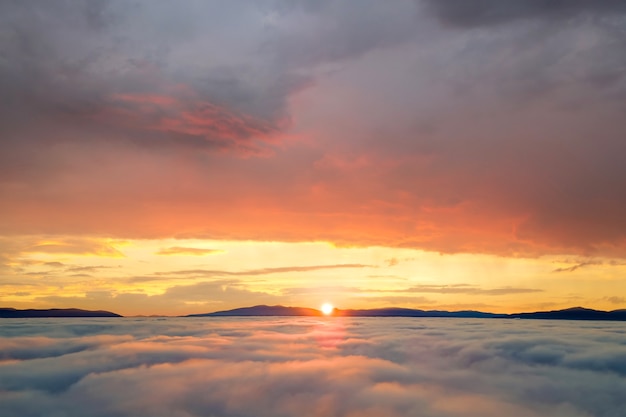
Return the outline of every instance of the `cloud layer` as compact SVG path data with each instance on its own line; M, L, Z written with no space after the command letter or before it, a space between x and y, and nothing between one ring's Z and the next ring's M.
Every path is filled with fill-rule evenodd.
M496 0L426 0L425 2L438 17L443 21L450 24L465 27L499 24L518 19L558 19L575 17L580 14L599 14L622 13L626 11L626 7L621 0L601 0L590 2L583 0L554 1L548 0L521 0L514 2L503 2Z
M618 417L623 413L626 369L625 336L620 323L430 319L269 319L251 318L247 319L132 319L6 320L0 330L0 401L5 416L65 415L70 416L295 416L397 416L416 415L428 417L487 416L537 417L545 415L567 417Z
M81 234L133 238L176 237L294 241L331 241L339 244L408 247L451 253L485 253L520 256L555 254L622 256L626 245L626 197L624 98L626 94L625 9L623 1L475 0L398 1L384 6L375 1L309 1L173 2L143 0L135 2L3 2L0 6L0 94L3 98L0 116L0 234Z

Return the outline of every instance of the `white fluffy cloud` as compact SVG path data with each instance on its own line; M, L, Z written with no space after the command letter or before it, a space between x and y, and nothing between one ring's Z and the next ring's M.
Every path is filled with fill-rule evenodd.
M0 403L5 416L331 416L508 416L619 417L623 411L626 388L626 335L620 323L425 319L327 319L304 318L172 319L76 319L60 321L33 320L4 322L0 332Z

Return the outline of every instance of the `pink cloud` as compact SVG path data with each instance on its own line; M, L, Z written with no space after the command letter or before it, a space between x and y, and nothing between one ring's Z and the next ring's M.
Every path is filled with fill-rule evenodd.
M122 126L128 129L159 132L167 134L180 134L198 138L210 145L225 148L234 145L246 145L252 148L255 141L271 141L278 133L277 128L270 122L255 118L206 101L188 88L181 88L172 91L172 95L162 95L134 93L114 94L110 96L108 105L94 117L102 123Z

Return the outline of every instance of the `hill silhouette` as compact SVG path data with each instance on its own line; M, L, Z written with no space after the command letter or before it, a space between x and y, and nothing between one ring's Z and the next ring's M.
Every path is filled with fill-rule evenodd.
M296 307L289 307L278 305L273 306L261 305L251 307L237 308L237 309L200 314L193 314L186 316L189 317L220 316L322 316L323 314L318 310L310 308Z
M122 317L121 315L107 311L98 310L98 311L85 310L73 308L63 309L32 309L20 310L12 308L0 308L0 318L40 318L65 317L63 318L72 317Z
M390 307L388 308L366 309L335 309L331 316L340 317L393 317L486 318L517 319L580 320L626 321L626 309L607 311L597 310L581 307L575 307L559 310L505 314L485 312L470 310L455 311L435 310L425 310L405 308ZM197 314L191 314L183 317L195 317L278 316L307 316L320 317L324 315L321 311L311 308L276 305L272 306L262 305L245 307L228 310ZM100 310L95 311L72 308L62 309L31 309L21 310L13 308L0 308L0 318L58 318L81 317L124 317L116 313Z
M575 307L559 310L506 314L493 313L469 310L457 311L433 310L426 310L390 307L391 308L365 309L335 309L331 316L346 317L417 317L482 318L534 319L571 320L593 320L626 321L626 310L602 311L579 307ZM255 306L215 312L189 315L185 317L244 316L324 316L318 309L297 307L257 305Z

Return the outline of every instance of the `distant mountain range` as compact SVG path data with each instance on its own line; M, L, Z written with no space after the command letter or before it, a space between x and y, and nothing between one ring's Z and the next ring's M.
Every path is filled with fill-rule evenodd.
M402 308L356 309L335 309L331 315L342 317L422 317L477 318L530 319L626 321L626 309L609 311L602 311L579 307L567 308L569 309L536 312L505 314L492 313L469 310L459 311L425 310ZM257 316L324 316L322 312L316 309L299 307L257 305L252 307L247 307L201 314L192 314L184 317ZM0 318L34 318L101 317L124 317L118 314L107 311L95 311L76 309L36 309L20 310L12 308L0 308Z
M421 310L417 309L397 308L363 309L359 310L349 309L344 310L335 309L332 315L344 317L438 317L461 318L496 318L519 319L583 320L597 320L626 321L626 310L603 311L577 307L567 309L525 313L503 314L492 313L468 310L462 311ZM202 314L193 314L185 317L245 316L323 316L322 312L315 309L295 307L257 305L259 306L248 307Z
M208 313L187 315L186 317L228 316L323 316L322 312L318 310L310 308L294 307L287 307L279 305L274 306L258 305L258 306L239 308L231 310Z
M12 308L0 308L0 318L35 318L58 317L123 317L120 315L106 311L95 311L76 309L73 308L69 309L34 309L20 310Z

